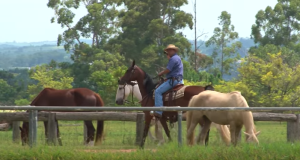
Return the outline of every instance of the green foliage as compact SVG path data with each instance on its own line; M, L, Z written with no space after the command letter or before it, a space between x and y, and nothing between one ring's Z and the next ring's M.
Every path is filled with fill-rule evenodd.
M7 83L5 80L1 79L0 80L0 91L1 89L0 96L0 101L1 105L9 105L13 104L14 100L14 97L16 93L17 93L15 88Z
M28 86L28 91L30 95L30 100L33 100L40 91L45 88L63 89L67 89L72 88L71 82L72 84L73 80L73 77L69 77L68 73L58 68L53 68L48 65L44 64L46 65L37 66L33 69L30 72L30 77L35 80L38 81L37 84L32 84Z
M240 58L239 53L236 51L242 47L240 42L235 42L233 43L234 40L238 38L238 33L234 31L234 27L231 23L231 15L225 11L224 10L218 18L220 21L219 25L221 25L221 28L217 26L214 30L214 33L212 37L206 42L206 46L216 45L215 46L214 51L212 57L214 61L215 68L220 68L221 72L221 76L222 78L225 73L229 75L233 64ZM221 56L221 59L216 58ZM221 67L217 67L218 64Z
M23 106L31 104L29 103L31 102L27 99L18 99L20 100L15 100L14 103L18 106Z
M300 66L298 65L291 67L287 64L283 62L283 58L280 52L277 54L268 54L267 60L264 60L254 56L249 57L243 62L241 67L238 69L240 73L240 79L237 81L229 82L225 82L215 87L217 91L225 92L229 92L235 90L239 90L244 95L248 102L250 106L264 106L268 107L275 106L281 107L288 106L300 106L300 102L298 96L300 93Z
M118 10L116 9L118 0L103 0L98 2L93 0L87 0L65 1L49 0L47 5L55 11L55 17L50 18L52 23L56 22L62 26L67 28L62 35L58 35L57 45L59 46L64 43L64 47L66 51L68 51L75 46L75 50L79 49L78 45L82 43L80 39L83 38L93 38L92 46L99 48L103 46L109 37L113 34L117 33L117 28L118 22L117 20ZM72 26L73 20L75 15L72 11L72 9L76 9L83 3L88 13ZM75 40L77 43L76 45Z
M273 44L277 46L285 46L289 48L295 46L293 45L298 45L298 41L299 37L298 32L300 29L300 25L299 21L300 19L299 15L300 9L300 0L278 0L278 2L274 8L269 6L264 10L260 10L256 15L256 21L254 25L252 25L252 32L251 34L254 39L255 43L259 43L260 45Z
M117 50L129 60L135 59L136 63L145 70L148 74L153 74L156 72L152 68L154 63L163 67L167 63L167 59L163 53L163 49L169 44L173 44L181 48L178 54L183 55L189 52L191 45L188 41L182 34L177 32L178 29L182 29L186 27L192 28L193 23L191 14L186 13L179 8L188 2L185 0L181 0L147 1L131 0L133 1L123 1L126 8L120 12L119 17L121 21L121 27L123 32L119 34L119 36L109 41L109 47Z

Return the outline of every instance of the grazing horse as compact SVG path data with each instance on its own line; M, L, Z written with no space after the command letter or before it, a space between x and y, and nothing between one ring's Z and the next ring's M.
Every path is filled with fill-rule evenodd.
M253 141L259 143L257 137L260 132L256 132L255 126L253 120L253 116L251 111L201 111L194 110L196 111L187 111L187 141L188 145L193 145L194 129L198 123L202 123L203 127L199 137L200 139L200 144L204 146L204 140L206 137L206 135L210 128L211 122L222 125L230 125L231 143L236 146L238 139L238 137L243 125L245 126L246 132L244 132L246 135L246 141L248 142ZM206 91L200 93L192 98L189 103L188 107L249 107L247 102L240 92L236 91L228 93L222 93L215 91Z
M137 66L135 65L135 61L133 61L131 66L127 70L125 74L121 78L118 85L125 85L126 83L130 83L130 81L137 81L140 91L143 97L141 103L142 107L154 107L154 97L153 92L158 84L154 84L151 77L145 72ZM186 107L188 104L190 99L195 95L205 90L214 88L210 85L205 87L197 86L193 86L175 85L172 89L168 91L163 94L164 106L179 106ZM166 121L168 120L172 123L177 121L177 111L164 111L160 120L161 123L169 140L171 141L170 132L167 125ZM143 139L141 143L141 147L143 148L147 134L149 130L150 124L152 117L150 114L150 111L144 111L145 115L145 126L143 135ZM207 133L206 142L208 142L209 135Z
M121 105L123 105L125 100L126 102L128 97L131 93L132 97L132 104L134 104L133 97L133 96L137 98L139 101L139 103L142 99L142 96L140 92L139 87L136 81L132 81L128 84L124 85L119 85L116 95L116 104ZM154 125L155 125L155 137L153 137L149 129L148 135L150 138L150 139L159 141L159 145L160 144L164 143L164 140L162 132L162 126L160 122L157 118L153 117L153 118L151 121L150 127Z
M43 89L31 103L30 106L100 106L98 107L104 106L104 103L99 95L92 91L86 88L80 88L60 90L48 88ZM84 121L87 128L87 138L85 142L87 144L93 145L94 141L94 135L95 129L91 121ZM29 126L29 122L23 122L22 128L20 126L21 133L22 145L28 144ZM97 121L97 127L95 145L100 145L103 137L104 121ZM58 121L56 119L57 129L57 134L59 145L63 145L62 144L59 131ZM47 121L44 121L45 132L45 136L47 139ZM57 111L60 112L74 112L72 111Z

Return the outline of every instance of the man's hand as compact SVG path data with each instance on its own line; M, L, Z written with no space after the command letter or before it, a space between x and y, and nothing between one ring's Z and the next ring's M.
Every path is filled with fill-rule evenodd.
M168 69L165 69L165 70L159 73L158 76L161 76L170 72Z

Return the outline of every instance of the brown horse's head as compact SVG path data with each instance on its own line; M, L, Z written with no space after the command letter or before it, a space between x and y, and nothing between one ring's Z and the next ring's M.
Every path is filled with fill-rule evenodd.
M127 70L123 76L123 77L120 78L118 82L120 84L118 85L123 85L131 83L131 81L135 81L138 80L139 77L141 77L141 74L137 68L138 68L135 64L135 60L133 60L132 64Z
M21 131L21 135L22 145L24 146L26 144L28 144L29 137L28 139L29 131L29 123L27 122L23 122L23 123L22 127L19 127Z

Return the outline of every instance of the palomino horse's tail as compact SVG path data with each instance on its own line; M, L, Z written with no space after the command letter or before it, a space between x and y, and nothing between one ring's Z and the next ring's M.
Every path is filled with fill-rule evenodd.
M97 145L101 144L102 140L103 140L104 128L104 121L97 121L97 127L96 136L95 145ZM95 93L95 96L97 100L96 101L96 106L104 106L104 102L103 101L99 95Z
M231 141L230 133L229 128L225 125L221 125L213 123L211 124L214 124L220 134L222 139L226 144L226 145L230 145Z
M192 122L193 117L191 116L193 116L193 112L191 111L187 111L186 113L186 117L187 133L187 144L189 145L193 145L194 143L194 130L190 130L190 129ZM195 99L196 98L192 97L189 102L188 106L193 106L195 102L194 103Z

